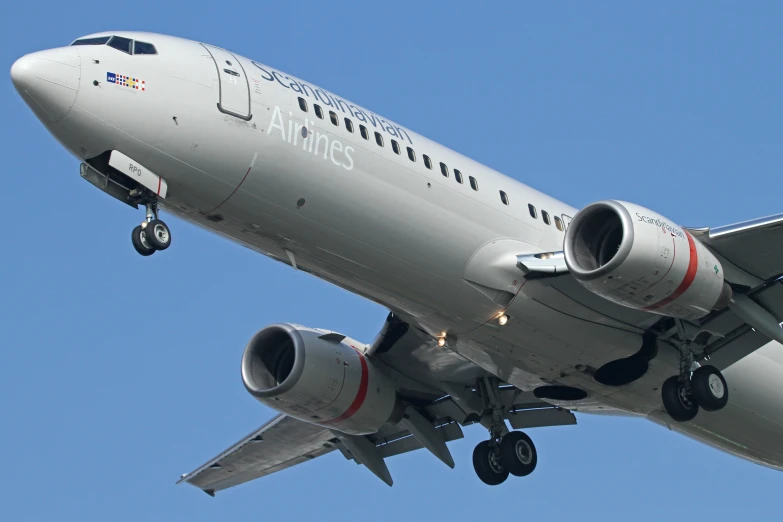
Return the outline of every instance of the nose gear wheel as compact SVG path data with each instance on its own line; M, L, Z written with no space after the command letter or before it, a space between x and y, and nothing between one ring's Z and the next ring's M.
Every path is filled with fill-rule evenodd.
M132 230L131 238L134 249L142 256L148 256L154 254L156 250L151 244L147 236L146 231L140 224Z
M171 243L171 233L168 227L162 220L158 219L157 201L152 200L146 204L146 221L133 229L131 236L132 243L136 251L143 256L148 256L159 250L161 251L167 249Z
M169 229L164 222L158 219L154 219L147 224L146 228L147 238L155 250L165 250L171 245L171 234Z

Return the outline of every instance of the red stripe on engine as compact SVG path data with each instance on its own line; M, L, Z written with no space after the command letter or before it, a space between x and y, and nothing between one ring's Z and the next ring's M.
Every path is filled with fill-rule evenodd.
M643 309L647 311L652 311L662 307L681 296L691 285L695 279L698 267L698 257L695 242L689 233L685 231L686 236L688 240L690 253L689 264L684 278L680 284L671 295L658 302Z
M361 407L365 401L368 392L369 372L367 363L364 356L357 351L361 365L361 377L359 387L355 398L347 410L342 414L336 418L322 422L321 424L334 424L346 420L355 414Z

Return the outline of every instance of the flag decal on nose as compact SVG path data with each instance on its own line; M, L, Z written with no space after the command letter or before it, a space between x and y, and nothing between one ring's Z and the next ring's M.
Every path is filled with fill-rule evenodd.
M113 73L114 72L107 72L107 82L120 86L142 91L146 91L146 84L144 80L125 75Z

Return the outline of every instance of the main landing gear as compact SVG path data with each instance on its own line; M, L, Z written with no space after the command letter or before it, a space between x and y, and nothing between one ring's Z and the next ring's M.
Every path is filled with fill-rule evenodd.
M694 356L690 343L686 340L679 348L680 352L680 375L669 377L664 383L661 390L663 403L667 412L675 421L684 422L692 420L698 413L700 408L706 411L717 411L721 409L728 403L729 393L728 386L722 374L716 367L709 365L695 367ZM682 323L678 321L678 327L681 339L685 339Z
M473 455L474 470L481 481L489 485L498 485L504 482L510 474L519 477L527 476L534 471L537 463L537 451L532 441L525 433L518 431L513 431L508 433L499 440L493 439L479 443L474 450Z
M157 203L154 202L146 204L146 220L140 225L134 228L131 235L132 243L135 249L140 255L145 256L152 255L155 251L167 249L171 243L171 234L169 228L164 222L158 219Z
M489 485L498 485L502 483L511 475L519 477L526 476L533 472L537 464L537 451L531 439L521 431L508 431L505 423L503 406L500 401L496 379L492 378L484 378L479 381L479 386L487 413L482 418L482 424L488 428L490 433L490 439L479 443L474 450L473 455L474 470L481 481Z

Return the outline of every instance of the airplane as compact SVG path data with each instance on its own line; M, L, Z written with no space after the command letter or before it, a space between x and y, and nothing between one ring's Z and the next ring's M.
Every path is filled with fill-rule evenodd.
M644 418L749 461L783 470L783 329L783 214L727 226L690 229L635 203L605 199L578 209L514 180L325 89L269 66L209 44L154 33L115 31L86 35L65 46L24 55L11 68L11 80L24 101L53 136L80 161L80 178L145 215L130 237L137 253L146 257L171 247L172 232L160 216L162 210L384 306L390 311L378 336L368 344L334 331L288 323L268 325L251 338L242 355L241 378L248 393L280 414L180 480L212 494L335 451L393 485L386 458L423 448L452 469L455 464L447 443L463 437L463 427L480 424L489 434L472 452L477 477L488 486L531 474L539 463L535 445L524 429L577 424L575 412Z

